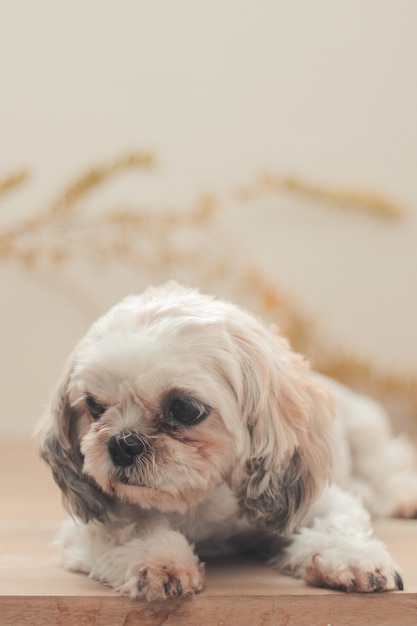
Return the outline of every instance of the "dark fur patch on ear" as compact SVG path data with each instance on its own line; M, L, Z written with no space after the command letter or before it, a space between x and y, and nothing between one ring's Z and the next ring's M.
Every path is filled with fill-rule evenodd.
M282 466L281 471L277 472L266 466L265 460L261 459L253 460L248 463L248 471L249 475L246 483L240 489L237 494L238 501L241 508L247 516L250 522L270 532L276 533L284 536L294 531L303 508L303 504L308 496L308 486L309 482L299 452L295 451L290 460Z
M62 491L64 505L69 512L85 522L92 520L105 521L114 505L113 499L102 491L89 477L82 473L81 467L77 465L70 451L62 448L57 439L52 438L45 442L41 450L41 456L50 466L55 481Z
M69 512L85 522L92 520L105 521L115 505L114 499L109 495L104 493L94 481L83 473L83 459L79 447L76 425L79 416L74 408L70 406L65 393L60 393L55 400L53 411L57 418L55 422L51 420L40 443L40 455L50 466L55 481L62 491L64 505Z

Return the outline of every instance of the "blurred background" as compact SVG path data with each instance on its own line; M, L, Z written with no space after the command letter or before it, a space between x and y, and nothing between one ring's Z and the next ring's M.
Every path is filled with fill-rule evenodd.
M109 1L16 0L0 3L0 306L1 386L0 437L29 436L45 407L68 354L95 318L122 297L173 277L236 302L281 325L296 349L308 355L314 366L382 400L390 411L395 429L415 431L417 420L417 287L417 37L417 3L412 0L243 0Z

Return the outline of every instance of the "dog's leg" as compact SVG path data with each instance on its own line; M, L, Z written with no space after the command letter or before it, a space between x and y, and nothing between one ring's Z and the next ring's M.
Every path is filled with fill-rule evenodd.
M345 395L349 394L348 402L342 404L345 433L351 450L351 481L347 488L359 494L367 509L374 515L412 518L417 516L417 452L406 436L394 437L391 431L389 419L380 405L364 396L345 391Z
M197 557L183 535L164 526L139 528L135 523L127 526L113 525L105 526L99 523L79 524L69 521L62 528L59 540L64 549L64 564L67 569L86 572L91 577L111 586L116 590L129 595L133 598L143 598L149 601L194 594L204 589L204 565L199 563Z
M334 486L327 488L320 500L311 512L305 526L291 536L291 544L284 550L283 555L275 557L271 562L285 572L301 577L311 585L347 591L368 592L403 589L403 583L397 567L384 545L372 537L369 515L356 498Z

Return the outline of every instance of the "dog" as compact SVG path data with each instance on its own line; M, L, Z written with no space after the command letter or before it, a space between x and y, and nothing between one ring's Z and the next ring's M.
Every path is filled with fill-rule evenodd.
M417 478L415 450L405 438L392 438L386 415L377 403L313 372L304 358L293 352L279 331L234 305L172 282L125 299L95 322L71 354L39 432L40 455L49 464L71 517L60 532L64 563L67 569L84 572L118 591L146 601L193 595L205 589L203 558L247 550L256 551L282 572L303 578L310 585L346 591L368 592L404 589L400 571L384 545L372 536L371 515L417 517Z

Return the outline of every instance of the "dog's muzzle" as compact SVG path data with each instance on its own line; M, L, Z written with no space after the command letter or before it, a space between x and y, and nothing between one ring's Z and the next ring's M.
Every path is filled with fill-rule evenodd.
M143 441L137 433L127 432L123 432L118 435L114 436L109 440L108 449L111 459L116 466L123 467L127 467L134 464L136 457L140 456L145 450L145 445Z

